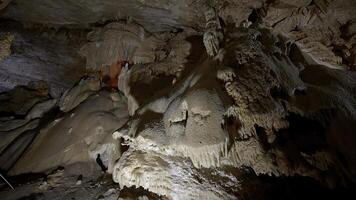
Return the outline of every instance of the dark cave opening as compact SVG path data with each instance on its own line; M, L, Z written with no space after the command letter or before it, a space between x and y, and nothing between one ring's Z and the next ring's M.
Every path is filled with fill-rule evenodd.
M288 100L289 96L287 92L282 89L282 88L276 86L272 88L271 87L270 92L271 96L276 99L287 100Z
M289 123L289 128L280 130L278 132L278 136L276 142L280 147L291 148L295 148L297 151L306 153L311 154L315 153L317 150L321 150L327 147L325 135L326 127L321 124L317 121L293 113L289 113L289 116L286 118Z
M257 9L253 9L251 13L248 17L248 20L253 23L256 23L258 20L258 12L255 10Z
M318 199L333 200L337 199L348 200L354 199L356 192L355 188L348 188L340 187L331 189L322 185L316 181L311 178L298 176L294 177L272 177L265 175L259 175L263 181L263 185L261 185L252 177L248 180L243 181L243 186L247 190L242 194L241 199L268 200L280 200L291 199L295 200L308 199ZM262 188L263 186L264 190L260 190L257 188Z

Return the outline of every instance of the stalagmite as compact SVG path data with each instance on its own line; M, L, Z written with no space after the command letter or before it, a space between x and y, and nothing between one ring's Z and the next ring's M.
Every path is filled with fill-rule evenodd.
M188 199L230 199L253 200L278 199L348 199L355 195L356 175L355 137L356 123L356 26L354 14L356 3L352 0L280 0L276 1L250 0L207 0L153 1L120 0L91 1L25 0L0 1L0 172L4 180L0 180L0 200L41 199L106 199L110 200L155 199L173 200ZM16 192L10 191L7 182L16 187Z

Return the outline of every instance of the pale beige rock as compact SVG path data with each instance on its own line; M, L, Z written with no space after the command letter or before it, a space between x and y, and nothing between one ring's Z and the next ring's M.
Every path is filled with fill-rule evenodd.
M80 163L85 165L83 173L87 175L99 172L100 170L95 161L97 154L100 154L104 165L108 167L108 172L111 173L116 159L120 157L121 152L118 142L111 137L111 133L125 123L127 119L127 112L125 102L123 98L119 98L107 92L100 92L90 97L71 112L65 115L63 118L57 119L51 123L44 129L42 129L38 136L28 150L11 170L10 174L18 174L34 172L40 172L63 165L68 166Z
M88 78L81 79L79 83L75 86L69 90L68 90L64 93L60 99L59 104L60 109L65 112L67 112L71 110L77 106L82 102L92 95L101 88L100 81L97 77L86 77Z
M190 162L178 157L171 157L162 155L152 152L148 152L134 151L130 149L122 155L123 156L117 164L113 176L114 181L120 183L120 187L140 186L154 193L165 196L171 199L238 199L226 192L226 188L233 189L238 187L238 181L232 175L220 173L221 178L225 180L225 185L216 184L213 178L213 173L208 176L202 174L194 168Z
M82 47L81 52L87 59L87 68L92 69L99 69L101 66L110 65L119 61L128 61L132 63L149 63L156 60L155 49L157 49L161 42L153 36L147 33L142 26L135 24L115 23L111 23L102 28L99 28L88 34L89 43Z
M206 30L203 36L203 39L204 45L208 54L209 55L213 57L214 56L218 54L220 47L220 42L221 42L223 38L223 34L221 31L221 27L219 19L216 12L213 8L209 8L205 13L206 25Z
M170 199L236 199L240 177L227 172L247 169L256 175L281 176L288 181L290 176L307 177L334 186L340 186L347 182L344 177L355 180L352 144L344 141L352 137L356 108L356 79L353 71L355 63L355 27L354 20L355 1L347 0L334 1L324 0L290 0L268 1L259 0L219 1L130 1L123 0L119 5L110 0L104 3L96 0L79 5L72 0L62 3L49 0L48 4L34 8L34 12L27 14L22 12L24 8L31 8L33 4L20 0L16 0L23 3L16 8L10 5L1 16L18 19L29 16L29 21L77 26L93 23L88 39L81 52L87 58L87 68L96 70L121 60L127 60L134 64L123 68L118 78L118 90L123 94L99 92L100 84L85 81L66 93L60 102L61 109L66 112L63 119L57 120L41 131L41 135L15 167L13 172L40 172L58 165L72 166L84 164L87 170L93 167L96 155L101 154L104 163L113 174L113 179L123 187L140 187ZM15 119L0 128L9 131L9 126L17 128L25 122ZM123 155L119 153L119 142L130 147ZM41 112L30 111L29 118L41 118ZM102 198L111 198L111 190ZM158 33L165 29L171 32ZM100 20L111 20L101 24ZM3 144L8 145L9 137ZM45 103L37 107L47 107ZM345 127L334 125L342 123ZM15 135L19 133L10 130Z

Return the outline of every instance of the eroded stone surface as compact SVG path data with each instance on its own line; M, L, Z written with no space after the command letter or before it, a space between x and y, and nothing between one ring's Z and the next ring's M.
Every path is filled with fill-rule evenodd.
M112 172L112 168L116 159L120 156L120 147L118 143L112 139L111 134L114 130L120 127L127 120L127 113L124 100L118 94L106 92L100 92L90 97L73 111L67 113L61 118L56 119L41 131L27 152L23 155L21 160L12 168L11 173L16 174L35 172L40 172L63 165L83 165L82 173L88 175L97 173L100 170L95 161L99 153L101 155L101 159L110 172ZM46 147L46 151L42 150Z
M0 128L6 135L0 144L1 160L7 160L1 152L11 152L10 142L22 135L17 144L26 144L14 152L18 157L35 133L22 134L37 127L40 134L28 150L10 171L11 173L38 172L61 165L73 173L99 170L94 161L98 153L102 155L102 161L122 190L139 191L137 198L178 199L236 199L250 193L246 199L260 193L269 178L287 180L297 177L303 185L312 180L331 188L350 186L356 182L354 137L356 105L355 49L355 22L353 11L356 7L355 2L350 0L334 1L325 0L269 1L258 0L220 1L159 1L91 1L78 3L71 0L62 1L14 0L0 15L6 18L74 28L87 27L89 35L77 38L81 44L74 45L87 59L86 67L91 70L93 79L85 78L61 97L59 106L64 113L60 118L44 123L45 113L56 104L57 99L49 99L46 89L45 101L37 101L20 109L18 103L4 108L7 116L1 120ZM1 47L3 56L0 64L16 56L16 43L23 35L15 33L15 39L4 39ZM102 69L107 66L117 69L110 73L110 88L103 88ZM107 190L101 198L116 198L114 190ZM63 46L56 44L59 49L51 50L49 54L59 55ZM257 182L246 184L245 176L251 178L251 173ZM12 116L7 107L25 117ZM39 48L32 48L36 52L45 49L42 42ZM33 98L24 97L20 102L27 102ZM45 189L51 181L42 184L41 188ZM34 6L34 2L42 5Z
M78 34L74 31L62 30L57 31L39 26L35 31L24 29L19 24L8 22L1 22L0 25L1 28L0 35L9 35L9 39L5 40L0 39L0 87L0 92L12 89L17 85L25 85L29 82L34 81L43 80L48 83L51 95L58 98L65 90L70 88L84 75L85 69L85 62L78 53L80 41L80 30ZM11 41L11 43L1 44L6 41Z

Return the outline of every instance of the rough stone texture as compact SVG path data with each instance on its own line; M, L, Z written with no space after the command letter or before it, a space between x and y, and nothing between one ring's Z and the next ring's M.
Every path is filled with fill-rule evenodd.
M188 62L186 57L189 55L191 45L185 40L186 34L179 34L167 41L167 46L165 50L165 56L160 60L154 63L140 64L136 64L129 68L124 68L119 75L118 85L118 89L124 93L128 100L128 107L130 115L133 115L140 106L149 103L154 99L160 98L161 92L157 92L162 90L167 93L169 93L168 88L173 85L182 74L185 68L184 64ZM165 77L164 79L156 78L161 76Z
M288 161L291 151L286 152L279 147L278 140L280 130L293 130L295 121L290 121L291 112L297 113L306 117L320 117L319 122L325 125L327 116L319 112L323 109L334 109L342 115L348 116L354 119L350 114L354 112L355 98L349 87L354 88L354 74L348 74L343 71L329 69L325 66L320 66L328 75L314 79L317 82L323 80L338 80L342 86L335 85L330 86L336 95L328 92L329 86L314 82L312 77L306 78L304 74L313 69L315 62L295 46L285 49L289 45L286 41L273 39L273 34L261 30L262 36L258 36L259 44L254 41L257 33L250 30L247 35L241 34L230 35L236 39L230 39L230 44L225 51L232 53L224 56L228 59L234 59L235 65L231 65L231 60L224 61L232 67L220 73L218 77L225 82L226 91L234 100L235 106L231 107L226 114L228 118L238 120L237 125L230 122L230 126L239 132L238 136L233 145L229 155L235 165L250 166L258 173L266 173L291 175L298 174L320 178L317 171L321 169L319 162L334 163L332 167L340 167L335 160L329 161L335 158L329 146L319 150L328 150L328 157L323 161L313 162L305 155L303 159L314 166L310 169L310 166ZM323 96L319 98L315 96L313 100L302 101L314 92ZM301 109L301 103L305 106L313 102L317 103L309 108L315 109ZM346 90L350 96L346 97L342 92ZM349 86L342 84L346 78ZM300 95L300 91L306 91L306 95ZM306 151L301 149L293 149L293 151ZM337 181L343 182L342 175ZM332 76L329 71L335 71ZM327 179L334 179L333 175ZM270 43L275 44L270 47ZM318 84L318 88L313 85Z
M165 1L91 0L86 2L70 0L60 1L14 0L0 15L4 18L28 22L37 22L56 27L77 28L86 27L89 32L86 39L78 36L80 43L59 45L52 36L47 39L62 47L73 47L76 52L82 45L81 54L86 57L88 69L93 69L101 75L102 68L108 66L116 67L110 88L101 88L98 80L84 79L62 96L59 105L64 112L59 119L50 118L45 124L46 112L56 100L34 102L35 107L26 106L21 116L15 116L7 110L0 126L2 131L8 133L0 146L2 151L11 152L11 140L22 135L17 144L26 144L13 154L18 157L31 141L36 132L23 133L36 127L40 134L26 153L16 164L10 173L39 172L62 165L70 171L83 170L80 174L97 167L93 161L97 153L102 154L103 162L113 174L113 180L119 183L122 190L128 186L130 192L141 192L135 197L145 198L155 193L151 198L186 199L241 199L246 193L250 200L259 195L264 199L263 189L279 181L288 188L289 181L297 179L297 190L284 199L300 195L299 188L308 187L313 180L310 192L318 191L318 187L340 188L345 187L352 190L356 182L355 138L354 134L356 117L355 32L355 1L349 0L334 1L328 0L283 0L275 1L253 0ZM12 58L16 53L16 33L4 30L15 36L15 40L3 39L4 58L0 63ZM56 50L48 51L56 55L65 55ZM16 103L10 108L18 112L19 107ZM328 193L320 193L316 198L323 198ZM130 61L126 67L119 61ZM105 194L102 198L112 198ZM27 102L20 98L19 102Z
M91 0L85 3L74 0L67 0L59 2L55 0L48 0L44 2L39 0L16 0L2 12L1 17L31 22L35 22L44 24L63 25L77 25L86 26L93 23L116 19L125 19L139 22L152 31L157 31L169 30L173 27L200 27L199 19L203 20L202 13L195 10L201 3L190 0L178 1L159 1L119 0L121 1L111 0L102 1L100 0ZM27 11L32 9L32 13Z
M149 199L156 200L164 200L169 199L163 196L160 196L154 193L150 192L146 190L141 187L136 187L134 186L129 188L126 187L121 190L120 191L119 200L134 200L138 199L143 200Z
M10 56L11 54L11 45L14 39L14 36L8 33L4 33L0 35L0 60L2 60Z
M215 9L214 8L210 8L205 12L206 26L206 30L203 37L204 44L206 48L208 55L213 56L217 55L219 51L220 47L220 43L223 38L223 34L221 31L222 28L217 14Z
M126 127L113 134L115 138L124 138L131 149L120 160L114 171L114 180L129 187L136 185L173 199L184 198L180 196L169 196L179 190L175 187L163 187L155 185L149 181L143 182L145 178L133 171L123 172L122 169L134 169L138 164L146 173L153 172L148 176L156 177L155 172L149 170L159 166L142 161L153 153L159 158L174 160L174 157L182 157L190 160L195 168L211 168L225 166L241 168L249 167L257 174L265 174L279 176L292 176L297 175L310 177L330 185L344 184L344 175L339 173L343 168L331 145L319 136L314 135L313 131L320 132L318 128L305 125L305 131L311 134L301 141L294 141L291 134L301 134L296 127L300 120L315 120L316 125L328 129L328 115L321 110L335 109L341 115L349 116L353 119L355 97L352 95L346 98L344 92L350 94L354 87L354 74L346 75L347 71L321 66L326 74L314 82L304 74L315 68L316 62L309 54L305 54L296 44L292 43L283 36L272 32L268 29L238 28L233 30L231 34L227 34L223 58L218 65L201 55L204 61L197 63L190 76L186 76L176 83L180 87L171 86L170 93L161 93L163 97L152 99L149 104L138 105ZM222 81L226 92L231 97L233 102L221 91L215 77ZM324 95L313 100L302 101L315 93ZM319 80L335 80L335 85L323 85ZM308 110L306 102L315 102L314 109ZM288 140L288 146L281 145L281 138ZM136 157L136 151L145 152L143 157ZM159 176L160 180L170 182L170 179ZM216 186L216 190L223 192L225 188ZM188 180L186 185L194 184L194 180ZM310 148L308 138L314 142ZM196 193L201 199L205 194ZM354 159L349 159L347 163L352 163ZM327 92L333 90L337 95ZM177 191L166 192L173 188ZM348 87L343 83L348 80ZM124 94L130 96L130 91ZM328 72L335 71L333 75ZM131 174L130 179L126 174ZM176 165L180 161L175 160ZM214 198L212 193L209 197Z
M354 70L356 69L356 26L355 19L354 21L350 21L343 27L342 28L342 33L341 37L345 39L346 43L338 47L338 50L341 51L342 54L341 55L345 63L348 64L349 69Z
M148 34L143 27L136 24L115 23L111 23L102 28L100 28L88 34L89 43L82 47L81 52L87 59L87 68L97 69L104 66L110 65L119 61L127 61L131 63L148 63L153 62L158 59L155 53L161 44L162 47L162 42L161 42L153 36Z
M131 186L142 187L150 191L167 197L170 199L198 199L202 198L207 199L237 199L237 198L225 192L223 188L224 187L231 189L238 186L238 182L236 178L229 174L225 174L213 171L210 176L207 174L203 174L193 167L191 163L181 158L169 157L150 152L148 153L137 151L128 150L116 165L113 178L115 182L119 182L122 188L124 186L130 187ZM220 179L214 181L214 175L219 177ZM225 184L221 184L220 180L225 180Z
M51 172L47 174L40 175L35 177L31 183L27 183L22 180L18 181L21 183L16 188L16 192L12 191L0 191L0 194L4 200L31 199L31 198L40 199L50 199L54 200L73 199L84 199L117 200L119 195L119 189L118 185L114 184L110 176L106 176L98 178L92 177L88 178L79 176L76 174L68 174L65 169L59 169Z
M48 82L51 95L57 97L67 89L71 87L84 73L85 67L84 61L77 52L80 47L72 41L77 39L74 33L68 32L64 30L57 31L49 29L35 32L25 30L17 25L10 24L9 22L1 23L1 31L0 35L7 34L7 32L11 35L10 39L12 40L11 47L11 56L9 53L10 43L4 44L1 41L0 50L1 54L0 65L0 91L8 90L13 88L17 85L26 85L29 81L42 80ZM73 37L73 40L69 38ZM5 49L7 53L5 54Z
M317 0L319 1L314 1L310 4L298 8L292 7L282 7L283 2L273 4L267 7L262 21L269 27L271 27L275 30L287 34L290 39L297 42L295 43L300 46L302 50L308 53L320 64L322 64L332 68L348 68L343 61L343 57L348 57L347 52L337 53L339 47L347 44L342 37L340 31L341 27L355 19L354 16L353 11L356 7L356 3L353 1L342 0L344 1L337 1ZM345 49L349 50L350 47Z

